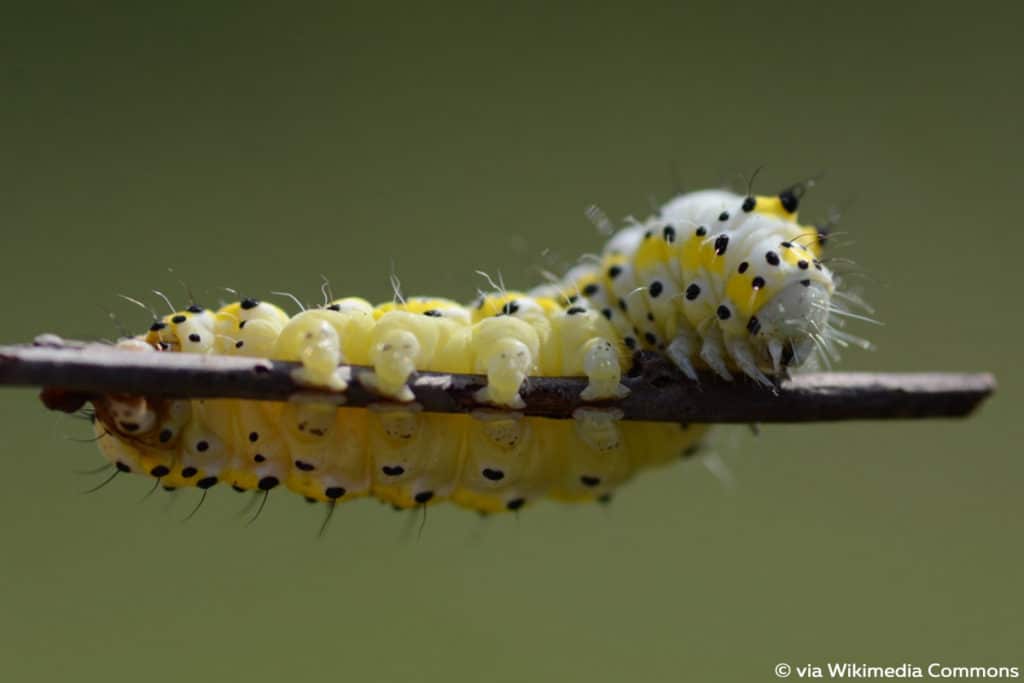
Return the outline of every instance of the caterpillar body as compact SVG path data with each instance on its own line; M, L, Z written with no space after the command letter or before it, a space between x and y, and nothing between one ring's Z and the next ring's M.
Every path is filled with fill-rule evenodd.
M560 296L569 304L598 309L615 327L627 347L663 351L687 375L696 381L696 369L704 365L728 381L736 369L763 385L772 385L767 372L780 376L787 366L798 366L809 357L816 344L827 345L837 336L828 323L837 282L819 258L827 234L816 227L797 224L798 192L790 188L776 197L746 197L723 191L704 191L683 195L665 205L658 216L619 231L606 245L599 264L582 265L570 271Z
M367 410L318 401L166 400L110 395L96 399L96 431L101 450L118 469L157 477L166 489L227 483L236 489L269 491L282 485L313 501L334 503L370 495L402 509L447 500L483 512L515 510L542 497L570 501L605 499L633 473L693 451L704 433L702 426L623 421L609 402L629 394L620 381L638 348L663 352L693 381L705 366L727 380L737 371L763 385L843 335L829 324L837 281L820 259L826 231L797 223L798 187L769 198L710 191L680 195L647 220L626 227L611 237L598 262L578 265L559 280L524 293L503 291L484 294L467 307L443 298L412 298L375 306L360 298L342 298L292 316L270 303L247 298L212 311L194 305L155 321L147 333L118 344L140 352L184 352L255 356L300 363L294 378L307 385L343 391L355 380L375 390L383 401ZM475 396L481 407L470 415L421 413L407 384L417 371L483 374L487 385ZM572 421L522 416L520 390L530 376L585 376L588 382L580 398L594 406L578 409ZM369 366L373 371L355 378L347 374L347 364Z

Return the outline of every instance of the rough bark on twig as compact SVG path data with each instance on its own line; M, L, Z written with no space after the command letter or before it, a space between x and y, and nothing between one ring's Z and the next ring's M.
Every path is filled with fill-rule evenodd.
M631 375L623 380L632 393L624 400L600 404L621 409L626 419L702 423L808 422L824 421L968 416L996 387L992 374L940 373L897 374L875 373L808 373L782 382L775 392L742 380L730 383L706 375L695 385L664 359L653 354L639 354ZM369 369L352 365L353 382L344 394L316 391L295 383L290 374L296 364L239 357L177 353L143 353L119 350L104 344L67 341L45 334L32 345L0 346L0 384L47 387L62 401L50 400L50 407L65 409L92 396L117 393L172 398L237 398L284 401L298 394L320 395L348 406L365 406L382 400L359 383L358 377ZM484 378L478 375L454 375L420 372L409 385L424 410L436 412L465 412L483 407L474 400L474 393L483 386ZM576 408L586 405L578 399L586 381L580 378L539 378L530 378L523 391L527 415L568 419Z

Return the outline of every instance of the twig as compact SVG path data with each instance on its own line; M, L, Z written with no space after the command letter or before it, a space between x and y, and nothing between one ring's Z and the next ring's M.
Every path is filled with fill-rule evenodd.
M660 421L730 423L787 422L950 417L968 416L996 387L992 374L925 373L913 374L859 373L804 374L782 382L775 392L744 381L728 383L706 376L696 385L663 359L653 354L638 354L632 373L623 381L632 391L627 399L606 404L621 409L626 419ZM350 406L365 406L382 400L357 380L368 368L351 366L354 379L345 393L322 392L298 385L290 376L295 364L239 357L177 353L144 353L124 351L103 344L66 341L52 335L43 335L32 345L0 346L0 385L49 387L43 398L52 409L71 409L93 396L115 393L174 398L239 398L263 400L286 400L298 394L317 395ZM420 372L409 385L424 410L436 412L465 412L483 407L472 397L485 381L480 375L451 375ZM539 378L530 378L524 388L525 414L565 419L584 404L578 397L586 382L579 378Z

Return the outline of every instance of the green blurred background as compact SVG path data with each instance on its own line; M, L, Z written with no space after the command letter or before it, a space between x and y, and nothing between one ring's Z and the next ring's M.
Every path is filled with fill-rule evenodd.
M147 314L115 297L164 289L181 303L183 279L204 303L217 303L227 285L258 296L282 289L316 301L322 272L340 293L387 299L392 268L408 292L471 298L484 269L522 287L601 242L581 211L595 201L614 219L641 213L673 192L671 165L687 188L733 183L763 164L757 188L765 192L825 170L805 204L808 219L849 202L835 253L857 264L850 280L876 305L885 327L859 326L879 351L846 353L843 369L996 371L1001 394L969 421L766 427L758 439L740 427L717 430L713 449L736 482L732 490L694 461L643 476L624 489L609 509L538 504L520 516L483 521L453 508L432 508L421 539L405 518L369 501L339 508L326 540L315 540L321 514L294 496L275 495L257 525L245 527L235 493L215 489L198 517L182 525L196 493L140 501L150 482L123 478L93 496L79 493L98 480L71 472L102 463L81 422L44 411L29 389L0 392L4 470L0 483L0 675L6 680L290 680L332 676L354 680L772 680L775 662L1022 664L1020 420L1010 410L1022 397L1017 374L1021 331L1021 52L1018 10L906 2L876 12L857 4L733 2L606 6L496 5L262 7L201 2L117 7L25 6L6 11L0 49L0 287L7 302L0 341L25 341L46 330L81 339L115 336L106 308L134 329L147 325Z

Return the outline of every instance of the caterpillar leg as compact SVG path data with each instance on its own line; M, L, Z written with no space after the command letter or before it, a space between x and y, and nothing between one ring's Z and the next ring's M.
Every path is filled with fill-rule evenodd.
M754 353L749 343L742 339L732 339L726 342L727 351L741 371L757 383L767 387L774 387L773 383L761 370L757 364Z
M520 389L534 363L533 355L527 345L517 339L510 338L497 341L490 349L484 364L488 381L487 385L476 392L475 397L478 402L507 406L517 410L526 406L519 393Z
M623 398L629 395L629 389L621 383L622 370L619 360L619 355L613 345L607 339L593 339L585 345L583 367L588 379L588 384L580 394L581 398L586 401L594 401Z
M487 385L476 393L475 398L478 402L518 409L526 406L519 394L519 390L530 374L539 374L540 355L542 346L540 332L546 319L529 322L516 317L527 303L525 299L519 304L511 301L504 306L508 313L485 318L473 325L469 346L472 356L472 367L474 372L487 375ZM544 336L551 335L548 327Z
M687 377L693 381L699 381L697 373L691 360L697 350L697 342L692 335L686 334L680 334L671 341L666 349L666 355Z
M632 474L631 454L635 454L641 444L635 438L630 441L630 430L626 427L627 423L619 423L616 415L605 415L600 418L602 427L614 428L615 438L598 440L596 449L592 444L594 442L589 431L593 430L592 415L585 419L578 418L575 423L566 426L566 443L572 450L572 456L565 460L560 483L554 492L554 497L569 502L596 501L606 501L616 488Z
M574 411L573 416L576 422L576 430L579 437L589 446L598 451L609 451L620 447L622 440L622 433L618 424L624 414L618 409L580 408Z
M628 388L621 384L623 367L629 363L630 354L618 341L619 337L611 323L600 312L578 305L574 305L552 316L552 337L557 340L559 347L555 353L542 353L541 366L545 374L573 376L583 374L588 377L588 384L581 393L583 401L598 401L625 398L629 393Z
M728 368L725 361L725 350L722 341L719 337L709 333L704 336L703 343L699 354L701 359L718 375L723 379L727 381L732 381L733 377Z
M472 418L479 421L483 429L482 430L494 443L509 449L515 449L523 438L525 428L522 413L508 412L494 412L483 410L478 410L471 414Z
M416 335L407 330L393 329L384 334L373 346L370 359L374 369L372 373L363 377L361 381L381 394L405 402L413 401L414 396L407 383L411 375L417 370L416 360L420 353L420 345Z
M782 341L776 338L774 338L769 341L768 346L769 354L771 358L773 366L773 371L776 376L781 376L783 369L783 363L782 363L784 347Z
M307 385L339 391L344 391L348 386L348 372L337 367L345 360L342 352L340 336L329 322L318 315L318 311L311 311L294 317L290 323L283 329L274 349L274 358L280 360L299 361L303 366L293 371L292 375L296 381Z
M372 405L372 410L378 418L383 432L390 438L398 440L409 440L416 434L419 424L419 413L422 409L418 404L410 407L403 407L384 404Z

